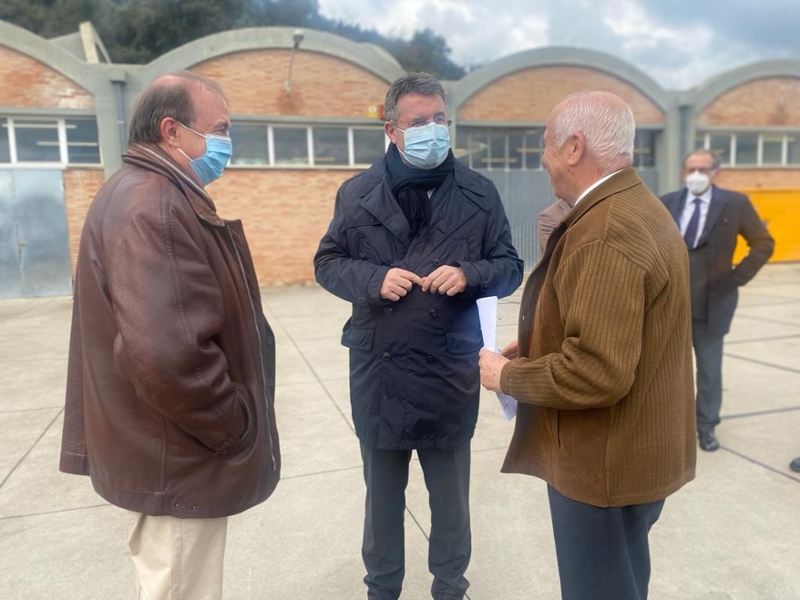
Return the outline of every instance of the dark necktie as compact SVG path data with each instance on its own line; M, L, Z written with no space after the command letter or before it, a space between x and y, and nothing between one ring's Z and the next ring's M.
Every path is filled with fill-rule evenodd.
M700 217L701 203L701 199L696 197L693 201L695 206L694 210L689 221L687 228L683 237L687 247L690 250L694 248L697 236Z

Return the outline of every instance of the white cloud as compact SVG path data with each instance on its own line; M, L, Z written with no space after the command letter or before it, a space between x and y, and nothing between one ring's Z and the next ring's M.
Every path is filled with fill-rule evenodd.
M579 0L568 3L547 2L543 0L319 0L320 11L324 16L378 31L384 35L408 38L416 31L428 28L445 38L452 51L451 59L459 65L470 67L526 50L549 45L587 48L613 55L645 72L666 88L685 89L733 67L758 60L798 55L800 35L788 35L788 24L800 22L800 9L787 10L796 0L760 0L761 11L754 13L748 2L733 2L721 12L716 5L694 5L698 0L680 0L684 5L681 16L659 4L663 0ZM759 21L759 33L745 26L756 17ZM783 9L771 11L769 5L780 5ZM771 32L784 34L776 38Z

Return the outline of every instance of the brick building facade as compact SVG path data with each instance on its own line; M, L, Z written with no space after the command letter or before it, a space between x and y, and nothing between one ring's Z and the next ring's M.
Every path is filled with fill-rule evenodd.
M119 167L126 122L137 93L152 79L171 70L188 69L218 81L226 92L232 117L235 158L222 179L208 187L223 217L243 220L262 285L305 283L314 279L311 258L331 216L338 186L380 156L385 146L380 109L388 84L405 72L383 49L310 30L299 47L294 49L293 30L286 28L244 29L210 36L183 46L146 65L115 65L103 60L102 43L82 27L79 37L48 41L0 21L0 193L11 194L17 211L33 206L16 189L27 189L23 179L46 171L61 181L66 263L74 265L80 230L88 205L106 177ZM779 243L774 260L800 260L800 223L794 215L800 202L800 61L768 61L721 74L694 90L668 91L630 65L601 53L565 48L548 48L506 57L445 85L456 155L495 181L508 211L515 241L529 264L536 259L534 214L553 200L541 162L541 132L548 113L566 94L593 89L611 90L630 103L637 121L636 164L646 183L658 194L679 187L682 155L698 146L719 152L724 164L717 183L749 192ZM0 209L0 239L14 237L21 271L26 244L13 212ZM0 249L0 281L13 276L13 244L6 244L6 259ZM22 285L0 295L36 295ZM49 293L69 293L62 287Z

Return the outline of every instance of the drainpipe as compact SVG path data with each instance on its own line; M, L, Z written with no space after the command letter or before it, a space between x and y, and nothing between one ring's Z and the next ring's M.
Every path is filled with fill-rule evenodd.
M111 81L114 87L116 110L116 118L118 131L119 149L121 155L127 148L127 133L125 109L124 96L124 90L127 80L127 72L123 69L113 69L110 74Z

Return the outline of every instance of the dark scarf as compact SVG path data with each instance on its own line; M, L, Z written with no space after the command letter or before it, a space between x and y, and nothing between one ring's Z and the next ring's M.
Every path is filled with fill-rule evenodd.
M407 220L410 228L410 237L414 237L429 220L431 211L431 204L426 190L439 187L454 170L454 157L451 149L443 162L438 167L431 169L422 169L411 166L403 162L401 155L395 144L390 144L386 157L386 178L393 195Z

